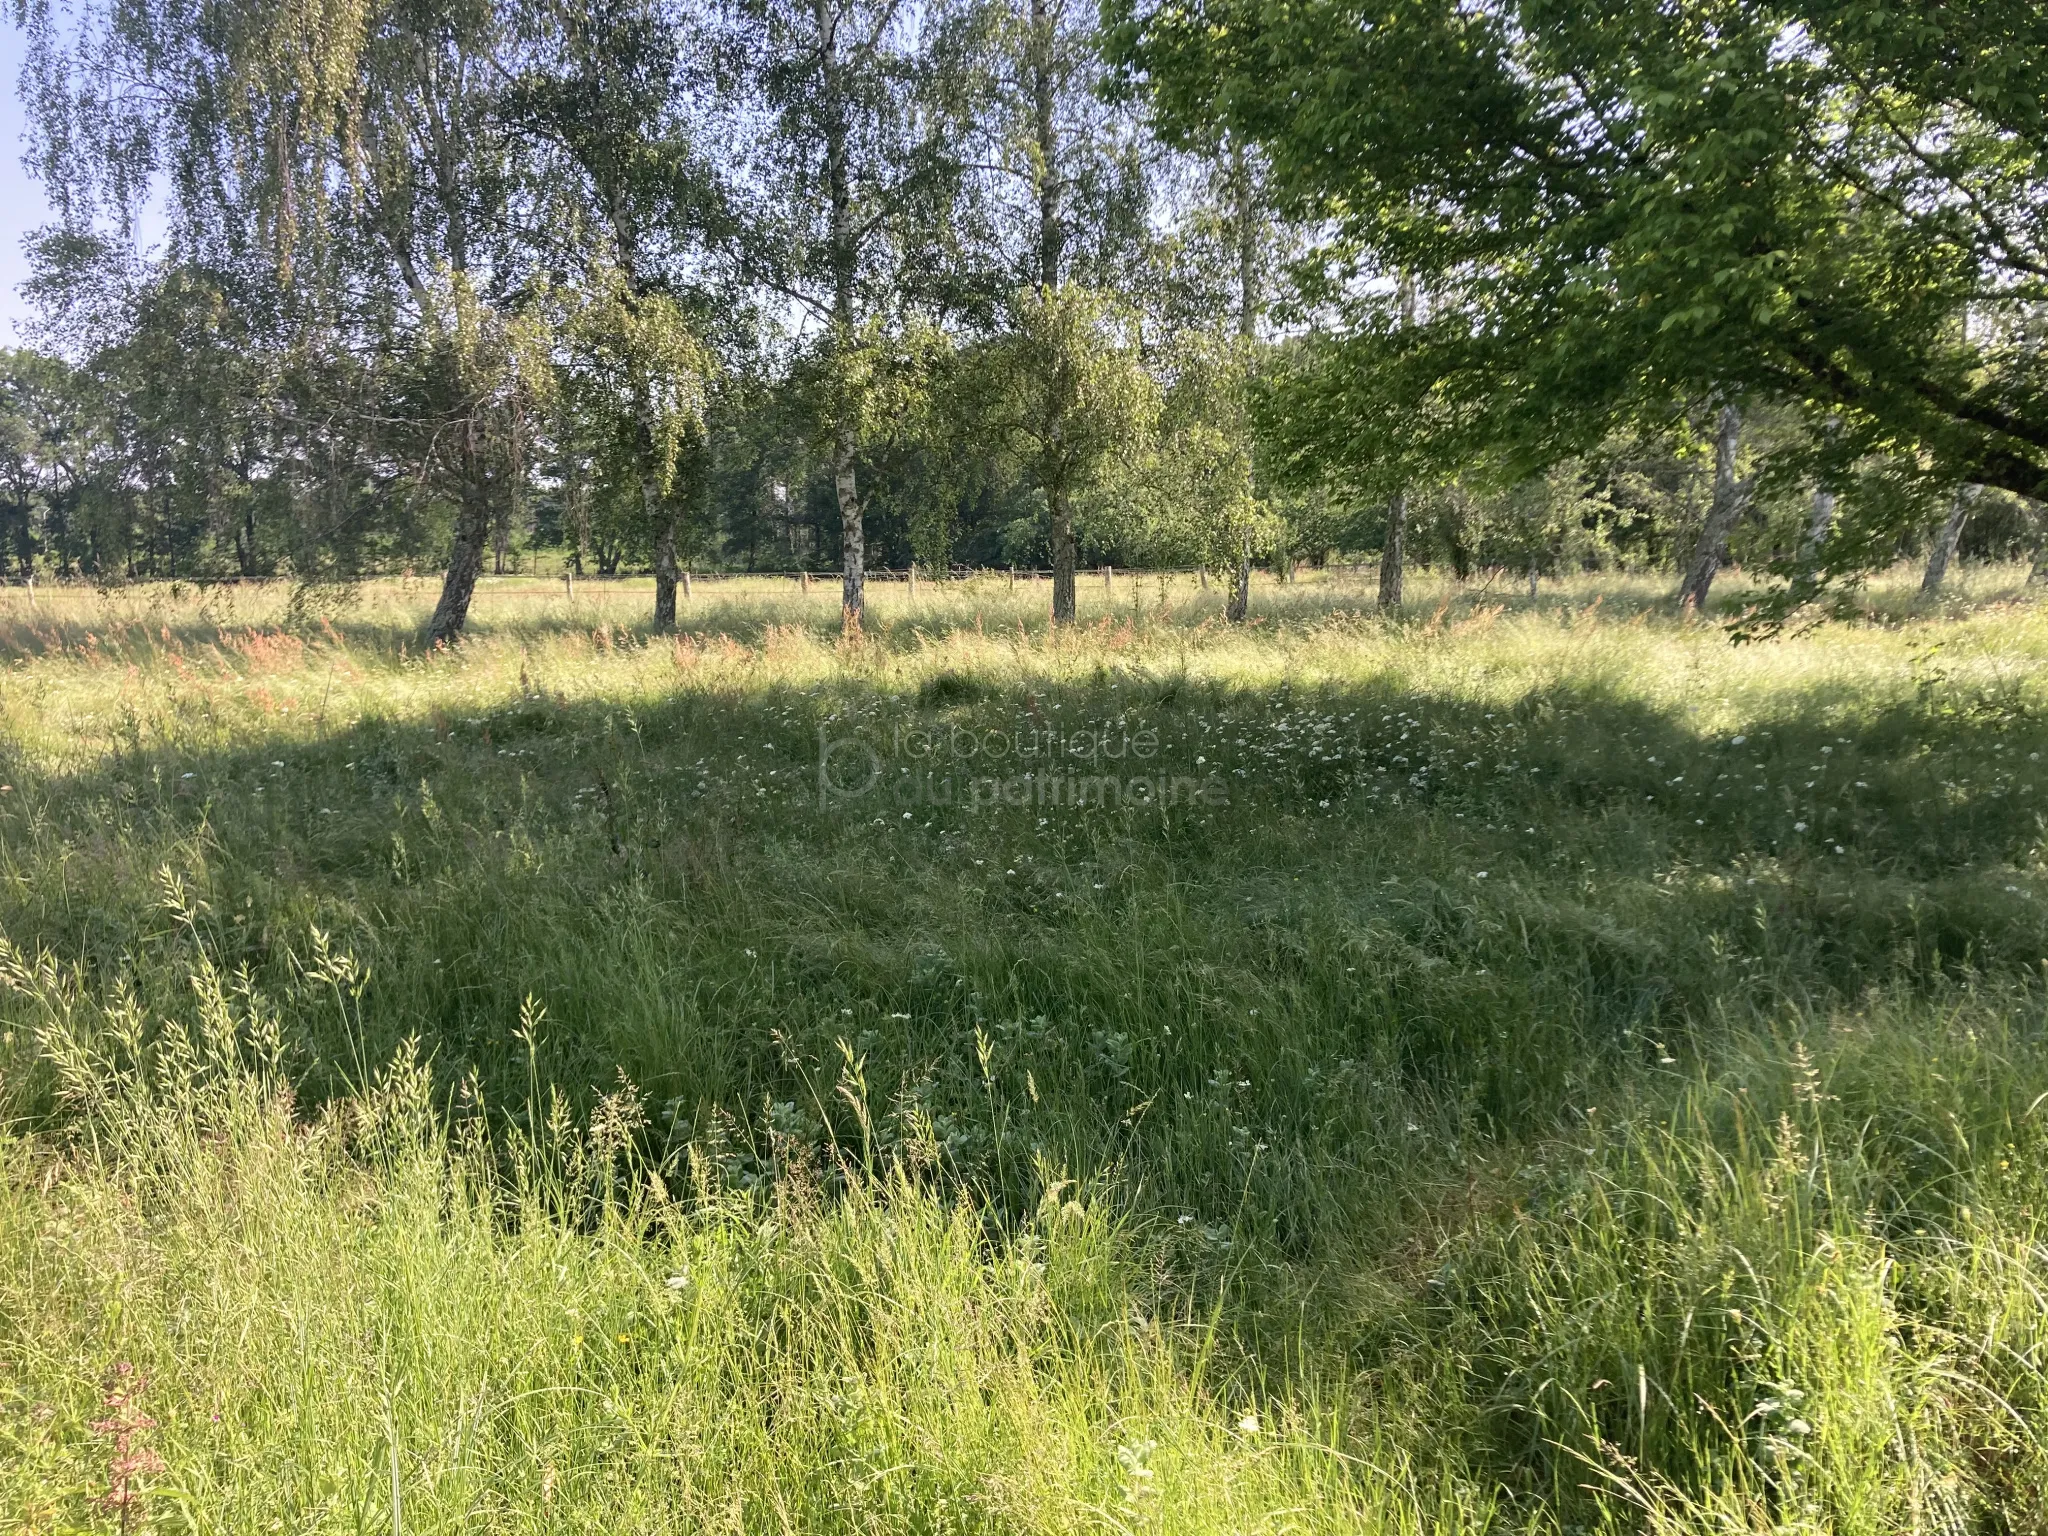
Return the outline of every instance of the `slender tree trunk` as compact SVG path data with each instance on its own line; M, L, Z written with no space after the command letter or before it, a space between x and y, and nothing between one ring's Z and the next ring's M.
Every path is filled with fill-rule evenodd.
M570 561L575 577L585 576L585 554L589 543L590 523L588 488L583 482L579 465L571 474L568 489L572 545Z
M463 633L487 545L490 541L496 507L484 451L478 441L479 426L474 416L463 426L457 512L452 546L443 586L427 631L428 644L451 643ZM449 269L458 274L467 274L469 252L466 190L462 184L461 146L447 116L437 110L427 113L428 151L436 197L443 217L442 244ZM414 273L409 230L403 236L386 231L423 315L432 311ZM330 454L330 483L334 470Z
M246 465L235 470L238 489L241 495L241 514L235 525L234 543L238 574L245 579L252 579L258 574L256 564L257 556L253 490ZM27 508L23 507L22 535L25 543L27 535Z
M1940 592L1955 554L1966 522L1973 505L1977 487L1966 486L1958 489L1951 508L1931 547L1921 589L1921 597L1934 597Z
M843 349L852 346L857 324L855 287L859 238L855 228L850 176L847 110L833 0L816 0L815 13L820 45L821 95L830 222L828 252L833 280L833 321L836 344ZM842 632L857 635L864 617L865 557L863 518L855 472L856 443L853 428L853 400L841 399L833 444L834 486L842 521Z
M1823 486L1816 486L1812 498L1808 521L1800 540L1796 565L1796 578L1799 582L1812 584L1817 588L1824 549L1832 530L1836 501L1834 493Z
M842 582L842 629L850 634L860 632L864 614L865 560L863 513L858 494L855 470L855 447L850 430L842 428L834 442L834 479L836 496L842 520L843 577Z
M1681 610L1703 612L1726 545L1743 508L1743 493L1735 474L1741 424L1740 414L1733 405L1726 405L1720 413L1715 446L1715 477L1712 501L1679 596Z
M2048 581L2048 507L2038 502L2031 502L2037 526L2037 540L2027 581L2028 585Z
M1077 559L1070 507L1064 486L1055 479L1048 489L1053 567L1052 616L1054 624L1072 624L1076 617L1076 575Z
M1058 81L1056 19L1050 14L1046 0L1031 0L1029 60L1032 87L1038 206L1038 282L1044 297L1049 299L1060 283L1065 231L1062 207L1063 188L1056 112Z
M1253 223L1253 189L1249 164L1241 141L1232 137L1229 171L1236 227L1238 266L1238 335L1248 344L1256 337L1260 303L1256 239ZM1241 536L1236 563L1225 606L1226 623L1248 622L1252 535L1248 528ZM1258 470L1255 444L1248 452L1248 488L1255 504L1258 493Z
M1798 552L1798 570L1801 577L1812 579L1817 573L1824 548L1831 534L1836 511L1836 494L1824 483L1816 483L1811 500L1809 517ZM1823 433L1830 446L1836 440L1840 426L1839 417L1829 417Z
M1533 557L1529 561L1527 573L1529 599L1532 603L1538 600L1540 594L1539 585L1539 568L1537 560Z
M666 425L660 420L649 384L644 380L635 384L634 405L643 512L653 533L651 560L655 589L652 627L656 633L673 632L677 622L678 548L682 507L672 473L666 482L662 476L656 444ZM626 282L630 308L637 316L650 292L639 259L641 233L628 189L614 180L609 184L606 196L618 262ZM602 183L610 166L591 167Z
M1255 222L1255 191L1252 174L1241 139L1232 138L1230 171L1236 228L1239 298L1237 322L1239 335L1248 340L1256 337L1260 308L1258 234Z
M1398 610L1403 603L1404 583L1405 536L1408 512L1408 498L1406 490L1393 496L1388 509L1388 526L1379 570L1378 607L1383 613Z
M1378 606L1383 613L1397 611L1403 603L1405 574L1405 537L1409 512L1408 493L1405 488L1393 496L1388 509L1388 526L1379 573ZM1405 274L1400 278L1398 291L1402 325L1409 328L1417 321L1418 291L1413 277Z
M497 572L504 575L508 562L516 568L516 559L509 550L510 538L523 526L524 514L523 494L525 482L524 410L515 394L511 410L510 462L497 532Z
M1805 533L1802 550L1802 563L1810 565L1816 561L1820 551L1831 533L1836 503L1835 494L1824 488L1816 488L1813 496L1809 520Z
M677 555L677 513L672 505L664 509L665 514L658 522L653 554L653 570L655 581L655 595L653 625L657 632L667 632L675 629L677 618L677 593L679 582L679 567Z
M452 547L442 589L426 635L429 645L451 643L463 633L491 528L492 499L472 446L467 452Z
M1056 111L1058 85L1057 20L1045 0L1031 0L1029 12L1031 30L1027 58L1032 94L1037 210L1036 272L1040 303L1051 304L1060 282L1066 232L1062 205L1061 152ZM1073 624L1077 615L1076 586L1077 557L1070 508L1062 472L1048 461L1039 478L1047 497L1053 573L1051 618L1055 626ZM1059 437L1056 416L1049 442ZM1059 391L1048 387L1048 399L1059 398Z
M636 445L643 513L653 531L652 566L655 585L653 629L660 634L674 630L677 613L676 593L678 571L677 548L680 511L673 484L664 484L655 448L656 427L653 408L643 392L636 404L638 420Z

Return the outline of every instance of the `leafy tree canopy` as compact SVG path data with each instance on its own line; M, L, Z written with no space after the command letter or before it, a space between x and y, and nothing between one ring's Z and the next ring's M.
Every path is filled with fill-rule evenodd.
M1584 449L1617 423L1702 398L1759 395L1797 403L1809 419L1805 464L1837 476L1872 451L1923 456L1948 476L2038 496L2048 475L2048 376L2038 343L2048 283L2048 11L2022 0L1956 6L1901 0L1506 0L1109 0L1114 49L1126 85L1149 89L1166 132L1194 144L1222 129L1251 138L1268 159L1274 196L1331 236L1303 292L1321 334L1303 346L1299 407L1324 423L1297 455L1345 458L1384 486L1504 445L1532 468ZM1410 274L1424 294L1419 323L1398 325L1389 291L1393 274Z

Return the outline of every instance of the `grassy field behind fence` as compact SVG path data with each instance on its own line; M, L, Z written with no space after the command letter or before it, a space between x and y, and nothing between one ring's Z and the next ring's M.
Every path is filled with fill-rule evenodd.
M1901 572L1852 621L1761 646L1673 617L1661 578L1413 585L1403 618L1372 615L1369 574L1260 585L1247 628L1190 577L1082 576L1080 626L1048 633L1045 585L998 577L877 587L865 644L840 642L833 582L698 581L677 637L647 635L645 584L487 579L459 649L419 653L431 585L0 591L0 1531L585 1532L2039 1531L2048 1526L2048 1019L2048 616L2015 569L1969 569L1930 607Z

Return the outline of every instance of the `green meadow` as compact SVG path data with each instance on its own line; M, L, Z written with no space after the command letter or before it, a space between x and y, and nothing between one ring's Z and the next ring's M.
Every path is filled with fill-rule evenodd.
M2048 616L2016 568L1980 566L1926 607L1903 572L1843 622L1754 645L1674 615L1663 579L1593 576L1541 589L1413 579L1403 617L1373 614L1369 573L1257 585L1248 626L1190 577L1083 578L1079 625L1053 633L1044 586L997 576L874 588L865 641L840 640L836 590L765 579L698 580L673 637L648 634L646 585L486 579L459 647L421 651L428 584L0 592L0 1531L946 1533L2038 1531L2048 1524Z

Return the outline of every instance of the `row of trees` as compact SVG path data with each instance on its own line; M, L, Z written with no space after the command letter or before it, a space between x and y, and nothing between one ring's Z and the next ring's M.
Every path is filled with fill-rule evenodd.
M657 627L673 624L679 571L691 557L810 558L825 524L840 555L846 623L860 624L871 518L904 555L944 568L962 527L997 530L1006 555L1050 556L1059 616L1070 617L1081 527L1128 540L1132 507L1204 505L1238 518L1250 501L1242 393L1250 356L1226 316L1252 312L1277 231L1253 200L1216 201L1227 171L1213 153L1168 154L1106 96L1094 15L1065 0L980 0L912 8L887 0L543 0L530 4L413 0L367 6L151 3L35 11L26 98L35 111L37 162L62 216L34 249L49 348L9 359L5 404L16 558L85 571L347 572L380 563L446 558L434 637L460 633L478 575L523 538L553 538L602 567L651 566ZM1228 445L1232 491L1178 484L1173 439L1204 432ZM156 198L169 234L147 257L132 248L134 210ZM1207 522L1180 529L1182 552L1200 556Z
M1380 551L1383 602L1398 603L1407 559L1528 574L1605 562L1674 568L1696 604L1730 556L1777 569L1783 610L1910 548L2033 549L2048 437L2040 364L2043 23L2016 0L1955 17L1849 0L1362 5L1361 0L1119 0L1102 19L1068 0L470 0L109 0L29 9L35 160L61 216L33 245L45 345L0 364L0 553L26 573L328 576L446 562L433 637L460 633L479 574L547 543L601 570L652 569L657 627L671 625L686 564L839 565L845 623L859 626L868 564L1049 563L1055 619L1071 619L1080 562L1200 564L1225 575L1241 618L1253 563ZM167 235L138 254L133 219L153 201Z

